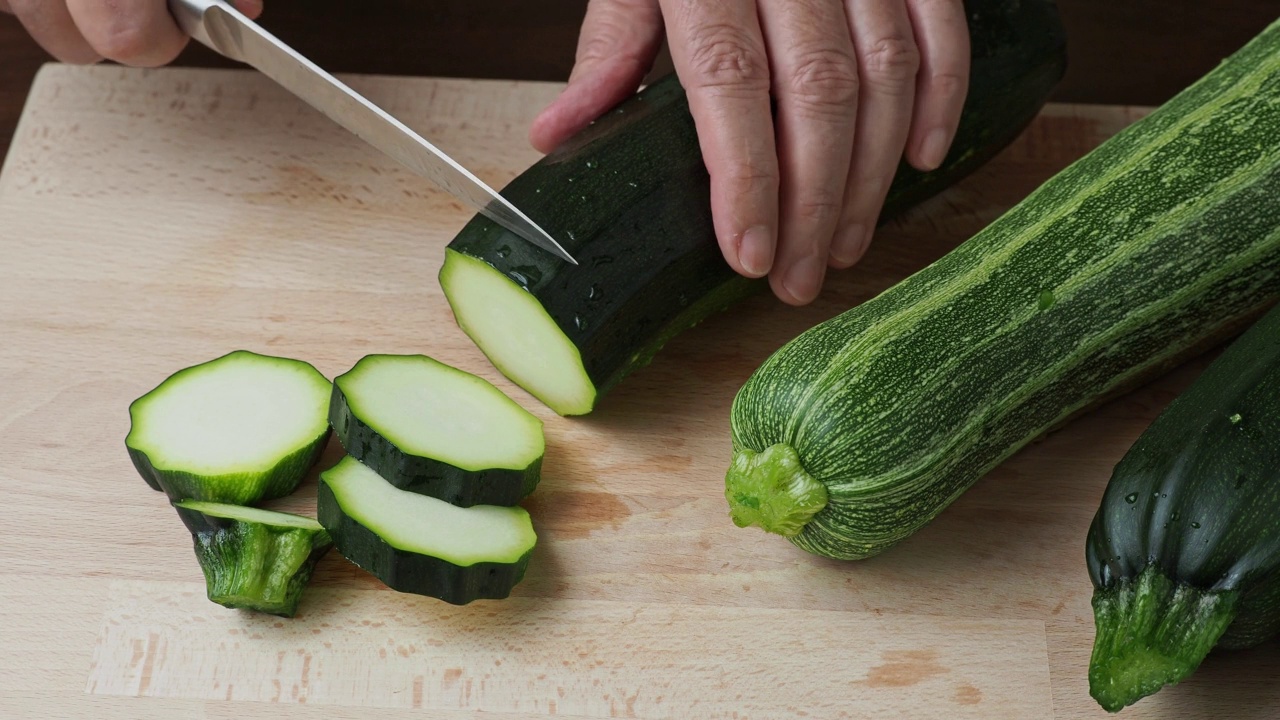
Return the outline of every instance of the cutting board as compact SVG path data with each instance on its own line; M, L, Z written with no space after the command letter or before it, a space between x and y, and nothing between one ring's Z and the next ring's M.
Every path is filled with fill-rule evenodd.
M801 310L758 296L682 335L586 418L558 418L495 371L457 328L435 280L445 244L470 216L465 209L251 72L47 67L35 84L0 180L0 471L5 520L0 525L0 718L426 718L571 716L593 718L1104 718L1087 693L1086 669L1093 633L1082 541L1112 467L1151 419L1204 367L1204 358L1071 424L1005 462L920 533L881 557L854 563L814 558L779 538L731 524L722 495L730 403L737 388L769 353L807 327L871 297L964 240L1063 166L1144 113L1140 108L1050 106L1020 140L981 172L881 231L864 263L832 278L821 300ZM207 601L188 533L163 498L139 479L124 452L128 404L171 372L239 348L303 358L332 378L367 353L425 353L489 379L545 421L548 445L543 482L528 502L541 541L512 599L456 606L389 590L334 552L321 563L296 618L288 620L225 609ZM529 121L560 86L492 81L355 77L349 81L498 187L538 158L525 139ZM1280 710L1280 645L1212 657L1192 679L1125 712L1131 718L1273 718ZM314 511L315 476L273 508ZM335 442L321 467L341 456Z

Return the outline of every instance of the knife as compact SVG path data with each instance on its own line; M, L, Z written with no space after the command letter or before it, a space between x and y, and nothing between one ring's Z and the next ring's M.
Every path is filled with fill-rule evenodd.
M222 55L254 67L337 123L415 172L431 180L472 208L537 246L577 265L576 260L547 233L525 214L458 163L396 119L279 40L223 0L169 0L169 8L178 24L188 35Z

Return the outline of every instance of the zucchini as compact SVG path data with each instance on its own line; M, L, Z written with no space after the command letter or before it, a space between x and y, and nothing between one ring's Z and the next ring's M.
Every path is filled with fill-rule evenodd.
M992 468L1030 441L1097 403L1137 385L1239 330L1276 300L1280 285L1280 28L1277 23L1185 91L1054 176L1000 218L943 257L878 296L801 334L768 358L737 393L730 412L734 453L724 491L734 523L777 532L807 551L832 558L857 559L878 554L917 531Z
M178 514L192 534L195 553L206 580L207 596L213 602L231 608L241 608L287 617L295 616L301 596L317 563L333 546L329 534L315 520L297 515L229 504L186 500L173 503Z
M545 447L542 423L486 380L422 355L369 355L359 360L351 370L334 379L329 421L346 451L398 488L436 497L463 507L479 504L512 506L536 488Z
M401 490L351 456L345 456L337 465L321 474L317 503L319 521L330 533L340 554L397 591L425 595L460 605L479 599L504 599L522 578L537 540L528 512L522 508L484 505L462 508L429 496Z
M165 492L171 500L193 499L244 505L291 494L317 460L329 436L328 409L332 384L309 363L240 350L177 372L130 405L131 426L124 443L136 469L153 489Z
M1150 425L1115 468L1087 537L1086 562L1095 590L1093 598L1096 634L1089 674L1091 695L1107 710L1116 711L1192 674L1212 648L1244 648L1259 644L1280 632L1280 309L1276 308L1233 343Z
M633 96L513 180L502 193L536 218L582 263L576 267L525 242L483 216L475 216L449 245L439 279L459 325L502 373L561 415L584 415L626 375L647 363L671 337L768 284L738 276L723 259L712 226L708 178L684 92L673 74ZM1039 111L1065 70L1065 38L1055 4L1049 0L969 0L966 4L972 41L971 84L962 119L948 157L938 170L921 173L903 163L889 191L880 220L888 220L960 180L1009 144Z

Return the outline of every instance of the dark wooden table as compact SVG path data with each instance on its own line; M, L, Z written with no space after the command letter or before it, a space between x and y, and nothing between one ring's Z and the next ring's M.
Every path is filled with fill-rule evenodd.
M425 3L420 0L267 0L263 22L268 28L331 71L440 76L564 80L570 70L585 0L434 0ZM1071 43L1070 69L1056 96L1057 100L1083 103L1158 104L1200 76L1280 15L1278 0L1131 0L1060 0ZM5 154L33 75L47 57L12 17L0 14L0 155ZM180 58L179 64L198 66L231 66L228 62L195 45Z

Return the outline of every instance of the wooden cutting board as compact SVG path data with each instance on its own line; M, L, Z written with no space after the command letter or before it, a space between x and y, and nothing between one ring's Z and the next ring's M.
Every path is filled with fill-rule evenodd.
M1155 415L1204 366L1204 359L1087 416L1009 460L910 541L873 560L845 564L806 555L780 538L732 526L722 496L731 398L753 368L788 338L908 275L973 233L1054 172L1142 114L1137 108L1051 106L1018 143L976 176L885 229L862 265L832 279L821 301L799 310L760 296L684 334L587 418L560 419L499 375L456 327L435 279L445 244L470 216L463 208L251 72L47 67L36 83L0 180L0 471L5 522L0 523L0 718L422 718L574 716L660 718L1104 718L1087 693L1086 669L1093 633L1082 541L1112 466ZM238 348L303 358L333 377L367 353L423 352L492 380L545 421L549 447L542 484L527 503L541 538L527 577L510 600L459 606L392 592L333 552L321 564L295 620L225 610L208 602L186 530L161 495L147 488L126 457L127 404L173 371ZM559 89L551 84L363 77L351 82L499 187L538 158L524 139L529 120ZM1131 718L1273 718L1280 712L1280 644L1212 657L1192 679L1125 712ZM276 508L313 512L315 477ZM340 457L333 443L322 465Z

